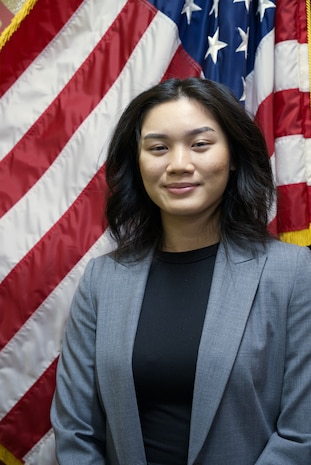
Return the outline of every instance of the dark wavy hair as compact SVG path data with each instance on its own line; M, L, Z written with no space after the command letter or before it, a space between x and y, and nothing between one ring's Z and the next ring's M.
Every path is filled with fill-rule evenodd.
M141 178L138 162L140 135L143 122L149 111L159 104L186 97L199 103L211 113L226 135L229 146L231 159L236 169L232 171L220 206L220 237L226 246L230 242L249 245L258 242L265 243L270 237L267 227L268 213L273 201L275 191L269 158L264 137L258 127L229 89L222 85L206 79L196 78L169 79L145 91L132 100L123 113L115 129L109 146L106 164L106 180L109 193L106 208L106 215L111 234L118 244L116 252L119 257L129 255L141 257L152 247L160 246L162 242L162 227L159 208L152 202L146 193Z

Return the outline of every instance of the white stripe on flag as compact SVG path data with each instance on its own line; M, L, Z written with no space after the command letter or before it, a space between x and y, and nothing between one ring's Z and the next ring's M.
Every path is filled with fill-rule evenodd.
M298 57L299 79L299 87L300 91L305 92L310 92L310 83L309 60L309 46L308 42L303 44L299 44L298 53Z
M308 63L308 48L307 44L300 44L295 40L291 40L289 41L284 41L276 44L275 49L275 91L280 91L290 89L298 89L302 91L309 91L309 73L308 66L304 65Z
M306 179L308 186L311 186L311 139L309 138L310 139L305 139L305 155L306 173Z
M276 183L278 186L306 182L306 173L305 150L305 140L302 135L290 135L288 136L280 137L275 139L276 167Z
M25 465L58 465L56 460L55 453L55 439L54 434L52 428L46 435L42 437L40 441L24 456Z

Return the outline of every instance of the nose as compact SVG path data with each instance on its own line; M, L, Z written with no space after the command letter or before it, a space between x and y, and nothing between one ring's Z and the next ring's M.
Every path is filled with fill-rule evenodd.
M178 173L192 173L194 170L194 166L192 160L191 154L189 148L180 145L170 150L168 163L167 168L167 173L171 174Z

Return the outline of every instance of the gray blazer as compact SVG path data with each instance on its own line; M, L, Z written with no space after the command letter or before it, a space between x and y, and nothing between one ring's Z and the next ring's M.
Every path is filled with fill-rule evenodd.
M217 254L211 290L199 349L194 389L188 464L221 465L311 465L311 254L308 249L273 241L264 251L259 246L250 252L230 247L227 256L221 244ZM132 350L152 253L140 263L116 263L111 255L102 256L89 263L74 298L58 367L56 392L53 403L51 417L56 437L57 455L60 465L146 465L146 461L132 374Z

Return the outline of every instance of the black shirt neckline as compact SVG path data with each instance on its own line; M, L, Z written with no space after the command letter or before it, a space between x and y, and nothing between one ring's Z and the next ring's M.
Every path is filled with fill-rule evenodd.
M158 251L155 256L156 260L169 263L191 263L199 261L215 256L219 247L219 243L217 243L212 245L198 249L188 251L180 252L176 252Z

